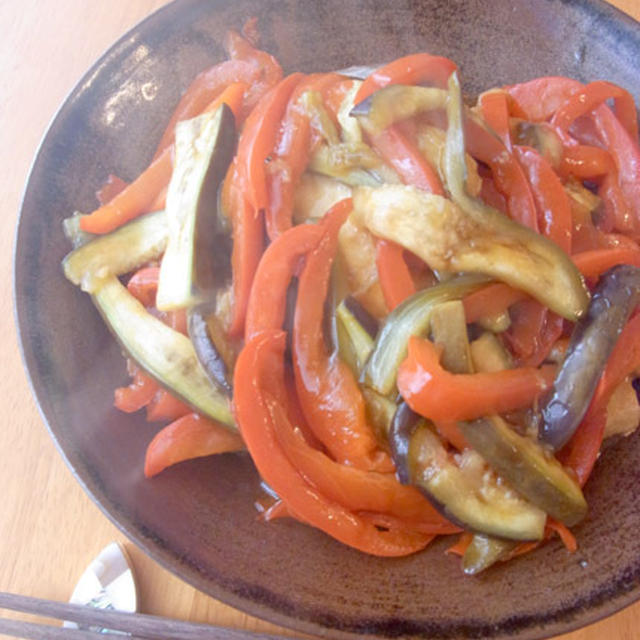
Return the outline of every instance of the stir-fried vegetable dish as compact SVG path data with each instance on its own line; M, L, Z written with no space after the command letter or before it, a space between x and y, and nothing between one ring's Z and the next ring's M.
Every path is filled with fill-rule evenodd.
M129 184L112 175L98 193L100 205L93 213L72 215L63 225L74 248L62 262L66 277L87 292L125 352L131 384L115 390L115 407L128 413L146 409L147 420L163 423L147 448L144 472L150 478L180 461L247 449L272 498L260 516L267 522L285 516L318 528L348 546L379 556L402 556L423 550L435 537L454 534L449 551L462 556L463 571L473 574L532 549L557 534L570 552L579 544L570 529L583 521L589 508L582 492L607 436L632 432L640 420L640 409L633 384L640 367L640 153L635 103L628 91L600 79L586 84L564 77L547 77L490 89L473 99L463 96L459 71L454 61L422 52L377 67L287 76L272 55L258 49L256 21L249 21L241 34L231 30L225 42L229 59L201 72L181 96L148 167Z

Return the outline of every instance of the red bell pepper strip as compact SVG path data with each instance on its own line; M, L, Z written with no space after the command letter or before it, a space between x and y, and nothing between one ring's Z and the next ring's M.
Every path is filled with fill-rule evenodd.
M598 147L586 145L573 145L564 147L561 161L558 171L561 177L565 178L573 176L579 179L591 179L600 177L609 173L614 167L613 161L610 154L605 150Z
M509 119L509 111L508 98L506 93L499 91L492 91L490 92L481 94L478 101L481 110L482 116L485 121L499 137L502 142L510 152L512 148Z
M535 149L523 146L515 146L514 153L516 158L523 169L528 180L538 213L538 225L541 233L553 241L567 253L571 253L571 237L572 221L570 201L562 183L552 167Z
M532 406L540 395L550 388L555 374L555 366L546 366L539 369L529 367L492 372L483 372L471 374L454 374L447 371L441 366L437 349L432 342L415 337L410 337L407 357L400 367L398 375L398 389L405 400L414 411L434 421L474 420L483 416L515 410Z
M287 458L300 473L328 499L356 512L367 511L387 514L429 527L429 531L421 528L424 533L443 534L452 533L459 530L439 514L420 492L413 487L401 485L393 473L380 473L373 471L367 471L335 462L325 453L309 445L303 437L298 423L294 423L284 416L277 420L277 440Z
M249 340L259 332L268 329L282 329L285 317L287 288L302 258L317 246L324 232L320 225L299 225L286 231L270 244L261 259L256 272L247 309L245 325L245 340Z
M590 475L599 453L604 434L607 419L606 410L602 408L598 411L592 410L588 411L576 432L557 456L560 462L565 466L573 470L580 486L584 486Z
M241 437L216 423L203 417L196 413L190 413L181 417L158 432L149 445L146 451L144 473L147 478L156 475L168 467L180 462L200 457L239 450L243 448L243 442Z
M272 240L292 226L295 189L308 163L312 142L312 132L310 116L298 102L305 91L317 91L322 93L340 79L336 74L314 74L300 82L291 96L280 126L280 133L272 151L272 159L266 170L268 190L268 204L265 214L266 226L268 237Z
M138 270L129 280L127 284L128 291L146 307L150 307L155 306L155 300L157 291L159 274L159 267L145 267Z
M403 255L404 251L401 246L390 241L379 239L376 243L376 264L379 280L385 301L390 312L407 298L414 294L416 290L411 274Z
M591 472L599 453L606 423L606 409L613 390L640 366L640 315L635 315L627 324L621 333L611 354L585 417L571 439L558 454L559 461L575 471L581 486L585 484Z
M231 318L227 331L231 337L240 337L243 333L247 306L254 276L264 249L264 225L262 212L254 209L246 198L246 181L241 178L235 162L229 170L235 172L230 191L230 216L232 224L233 247L231 260L232 268L232 288L233 292Z
M447 549L445 553L454 555L462 557L471 543L473 539L473 534L465 531L461 534L456 543Z
M525 299L515 304L512 308L510 313L512 322L510 327L503 335L517 358L519 366L532 367L538 366L545 360L554 344L562 334L563 328L563 319L550 311L535 300Z
M213 113L224 103L230 108L234 115L236 123L239 123L242 110L244 95L247 89L247 85L242 82L237 82L230 85L223 90L221 94L214 99L203 109L202 113Z
M149 205L155 200L158 194L169 182L173 169L173 147L168 147L135 180L120 192L108 203L100 207L81 219L80 226L83 231L90 233L102 234L110 232L148 210Z
M292 226L292 220L295 188L308 163L311 138L311 131L309 119L305 114L294 108L286 117L282 127L281 139L277 146L278 152L267 169L267 178L269 202L265 215L265 219L268 237L272 240Z
M238 358L234 374L234 412L244 440L258 471L264 480L280 497L290 513L300 520L318 528L343 543L371 554L381 556L402 556L415 552L425 547L431 539L431 535L402 530L380 530L373 523L327 498L304 478L288 459L278 441L277 434L281 424L288 419L282 406L283 398L277 398L277 391L272 389L274 380L283 379L283 359L286 337L284 332L265 331L257 335L245 345Z
M480 199L488 205L498 210L506 215L508 215L507 205L505 197L498 190L491 176L480 173L482 180L482 184L480 194Z
M362 469L388 471L393 468L389 456L379 449L373 432L367 422L364 401L356 380L348 366L335 354L328 355L323 336L323 316L332 263L337 247L338 231L353 207L350 198L339 202L328 212L323 220L324 235L316 249L308 255L299 280L293 335L293 356L296 387L303 412L310 428L336 461Z
M550 538L550 532L557 533L565 547L571 554L577 551L578 545L575 537L568 528L564 524L549 517L547 517L547 521L545 527L545 538Z
M144 213L148 213L162 210L166 209L166 200L168 189L168 184L160 191L154 200L144 212Z
M580 117L590 112L610 98L614 99L615 111L616 116L629 135L634 140L638 140L638 126L634 99L629 92L614 84L604 81L596 81L588 84L573 94L560 106L551 119L551 123L565 140L569 139L569 130L574 121Z
M514 155L522 168L528 181L536 205L538 224L541 233L553 241L568 254L571 250L572 213L570 202L562 183L549 163L533 148L517 145L514 149ZM563 327L562 319L534 300L524 300L515 305L512 315L512 324L505 335L522 366L538 366L547 356L553 345L562 333Z
M164 389L159 389L146 407L146 417L148 421L156 421L175 420L193 412L193 409Z
M164 131L153 159L157 158L174 142L175 128L178 122L190 119L201 113L211 101L217 98L227 86L240 82L249 87L259 72L251 63L238 60L228 60L213 66L199 73L189 86L179 101Z
M439 195L444 195L444 189L436 172L411 139L403 131L400 125L392 125L383 131L370 137L370 143L383 160L396 171L403 183ZM415 287L400 247L388 241L377 241L376 262L378 276L387 307L391 310L415 292Z
M206 106L230 85L240 82L248 87L243 106L239 114L235 114L238 124L244 119L264 93L282 79L282 70L276 59L266 53L255 48L238 33L232 31L227 34L225 46L229 55L232 59L215 65L199 73L189 86L176 107L162 136L155 155L155 159L173 142L176 123L192 118L204 110Z
M109 174L106 181L102 185L96 192L96 197L100 205L106 204L110 201L126 187L128 183L123 180L114 174Z
M266 52L256 48L251 42L234 30L229 30L226 35L224 46L229 57L234 61L242 61L251 64L254 70L254 77L248 82L241 77L237 80L245 82L250 86L245 98L243 119L248 115L260 99L268 90L282 80L283 74L281 66L273 56Z
M490 167L494 181L498 190L506 198L509 217L534 230L538 230L536 207L529 184L522 168L513 154L509 151L498 137L493 135L472 119L466 118L464 124L466 145L469 153L475 158L486 164Z
M572 259L582 274L586 278L594 278L599 276L610 268L620 264L628 264L640 267L640 247L621 246L619 247L596 249L574 254Z
M435 86L441 88L446 88L449 77L457 68L456 64L449 59L424 53L419 53L406 56L395 60L377 69L364 80L355 98L355 105L383 87L394 84L417 85L422 84Z
M148 376L136 366L134 365L129 367L132 380L129 386L125 387L117 388L114 393L114 406L125 413L132 413L144 407L151 401L158 390L159 386L154 379Z
M396 171L403 183L439 195L444 195L442 184L436 172L412 140L405 135L399 125L393 125L370 138L371 145L384 161Z
M239 140L237 155L238 170L243 172L247 187L246 199L256 211L266 209L268 201L265 166L268 158L271 154L280 128L280 122L288 103L290 97L295 87L304 75L300 73L294 73L285 78L263 96L248 117Z
M634 220L633 215L629 210L627 201L622 191L618 176L617 168L613 167L603 178L600 183L598 190L598 195L602 200L604 205L600 210L600 214L598 218L597 228L602 231L606 232L610 232L615 229L622 230L631 231Z
M463 298L466 322L471 324L484 317L497 315L507 310L509 307L517 302L526 298L527 294L502 283L495 283L477 290Z
M575 80L563 77L541 77L524 83L503 87L513 99L511 111L514 116L537 122L546 121L564 104L569 97L580 90L583 85Z
M632 138L625 128L606 105L602 105L595 110L595 122L600 136L606 148L611 155L617 170L617 182L627 205L615 211L617 229L635 236L640 235L640 150L637 139Z

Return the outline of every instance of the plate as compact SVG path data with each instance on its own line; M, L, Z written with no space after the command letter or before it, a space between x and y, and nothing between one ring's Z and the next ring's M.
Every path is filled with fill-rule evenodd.
M612 443L601 458L586 492L590 507L589 518L576 529L581 551L570 556L558 542L473 579L462 575L457 561L443 553L449 542L441 540L421 554L401 559L371 558L343 546L319 532L292 521L258 522L253 504L259 493L259 479L246 455L228 455L181 464L150 481L143 478L144 450L157 428L139 415L124 415L112 408L112 389L127 382L124 360L88 298L64 279L59 264L68 249L60 221L76 209L88 211L95 207L94 191L110 171L130 180L147 164L174 104L196 72L225 57L221 45L224 32L256 14L263 37L261 45L279 59L286 70L318 71L391 59L413 51L429 50L459 62L466 93L542 75L567 75L583 80L605 78L635 91L640 90L640 30L638 24L605 4L593 1L529 0L494 0L489 11L483 0L329 0L208 2L184 0L168 5L133 29L111 48L82 79L58 112L36 156L26 190L16 239L15 298L24 359L38 403L60 451L83 487L127 536L173 573L219 600L280 625L333 638L474 637L533 639L559 634L615 612L640 597L640 502L635 498L640 481L640 434Z

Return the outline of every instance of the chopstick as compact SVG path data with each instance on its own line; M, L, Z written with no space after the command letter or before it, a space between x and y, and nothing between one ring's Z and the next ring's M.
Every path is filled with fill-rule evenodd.
M285 640L283 636L232 629L200 623L188 622L144 614L120 612L113 610L95 609L88 606L64 603L4 592L0 592L0 609L7 609L52 618L71 621L88 626L95 626L110 630L131 633L131 640L146 640L150 639L167 640ZM15 620L0 619L0 632L11 636L36 640L62 639L67 640L104 640L105 636L114 635L81 629L77 630Z
M117 633L108 633L84 630L56 627L45 624L33 623L25 621L17 620L0 619L0 634L8 636L30 640L105 640L105 637L115 637ZM150 640L138 636L126 635L127 640ZM122 634L118 634L118 638L123 638Z

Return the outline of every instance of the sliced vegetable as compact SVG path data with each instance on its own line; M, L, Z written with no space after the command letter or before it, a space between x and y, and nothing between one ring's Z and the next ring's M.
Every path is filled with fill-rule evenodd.
M359 220L376 235L396 242L420 257L433 269L454 272L482 273L500 280L526 292L567 319L574 320L582 314L588 301L588 294L579 272L568 256L556 245L528 229L510 220L495 210L489 210L481 217L470 216L448 199L407 187L389 185L375 189L361 187L354 189L353 199L355 212Z
M195 413L191 413L178 419L161 430L153 439L147 448L145 459L144 473L147 478L152 477L168 467L180 462L200 457L241 450L244 446L242 439L238 433L232 433L226 428Z
M473 367L477 371L489 372L509 369L513 367L513 358L497 336L489 331L485 331L482 335L470 343L470 349Z
M587 504L578 484L563 468L559 462L537 442L517 433L499 416L491 416L471 423L467 422L460 425L463 434L473 448L496 470L499 475L509 481L510 485L534 504L557 520L569 526L577 525L587 514Z
M465 529L517 540L538 540L542 538L546 516L543 511L529 504L521 498L504 482L500 482L488 469L477 453L467 450L461 457L458 464L447 452L436 435L430 430L425 421L416 419L403 405L399 408L392 426L390 438L394 459L401 481L415 484L447 518L462 525Z
M220 388L222 392L229 396L232 392L231 381L233 368L229 368L216 342L226 339L222 331L213 333L210 328L209 318L215 323L216 319L209 306L205 305L199 305L190 310L188 314L188 334L200 363L205 372L209 377L213 384Z
M97 291L106 279L128 273L149 261L160 257L165 249L168 238L168 232L165 211L159 211L142 217L106 235L97 237L74 250L65 257L62 264L65 275L71 282L90 293Z
M345 200L335 205L323 220L324 234L317 248L307 256L304 268L300 276L295 315L293 342L293 356L296 386L302 409L310 428L337 461L368 470L387 470L392 467L387 454L379 449L378 444L367 423L364 402L355 378L348 367L337 355L330 355L327 351L323 334L324 305L331 271L331 267L337 246L338 232L351 210L351 200Z
M355 98L355 102L359 103L379 89L394 84L412 85L427 84L442 88L446 87L448 77L458 68L455 63L449 59L424 53L418 53L399 58L372 71L362 84Z
M404 258L404 249L398 244L384 240L379 240L376 244L376 265L378 277L387 306L391 311L415 293L416 288L409 269Z
M246 196L250 204L256 211L264 209L268 206L269 198L267 191L266 166L268 157L272 154L280 126L280 122L292 93L297 84L302 80L304 74L294 73L281 80L275 87L265 94L248 117L241 136L238 148L238 163L240 170L245 173L248 190Z
M385 129L396 122L405 120L425 111L445 108L448 93L445 90L433 87L410 86L397 84L388 86L377 91L367 98L355 105L349 115L360 117L364 128L372 135Z
M463 303L459 300L453 300L435 305L431 315L431 336L435 345L442 350L442 366L452 373L473 373L473 368Z
M171 146L162 152L160 156L156 159L130 184L114 197L114 199L87 215L82 217L80 221L80 229L85 232L99 234L108 233L148 211L148 207L153 203L157 196L169 182L173 169L173 147Z
M542 411L544 422L540 435L542 440L558 450L571 438L587 411L602 371L629 316L640 299L640 268L628 265L619 265L602 276L594 292L586 314L575 326L565 358L554 383L551 397L546 401Z
M407 136L403 132L398 125L393 125L371 137L370 141L372 146L382 158L398 175L403 183L431 193L443 195L444 191L436 171L422 154L418 146Z
M205 416L224 424L228 429L235 430L227 398L215 389L201 367L190 340L185 336L173 330L149 313L114 276L107 279L93 297L95 303L108 326L123 348L137 364L160 383Z
M409 554L424 548L433 537L429 535L395 529L381 530L371 521L348 510L341 505L328 499L305 480L304 476L295 468L284 453L277 439L278 424L287 420L282 398L278 398L270 381L281 379L286 338L284 332L266 331L258 334L246 345L239 357L234 376L235 410L241 432L260 475L285 503L290 513L327 533L343 543L375 555L384 556L399 556Z
M203 115L191 120L180 122L176 128L176 161L167 196L167 222L169 230L169 240L161 265L156 303L157 309L166 310L188 308L213 297L217 279L215 265L217 237L221 235L216 223L218 190L233 156L235 144L235 122L231 111L224 103L215 113Z
M488 568L500 560L503 559L515 549L517 544L515 541L489 536L482 534L475 534L463 554L462 565L464 573L468 575L476 575Z
M336 315L338 332L339 352L341 357L351 368L355 376L359 376L374 346L374 339L363 326L349 308L344 300L338 306L336 310Z
M364 372L364 382L380 394L387 395L393 393L398 369L407 352L407 346L411 335L424 335L429 331L431 314L435 305L450 300L460 298L486 284L487 278L476 275L454 277L446 282L418 292L389 314L376 339L375 345Z
M498 211L469 196L465 189L465 135L460 85L457 74L453 73L449 79L450 98L447 107L448 122L446 152L446 164L447 182L453 199L474 223L491 230L492 240L487 239L484 253L471 251L470 260L461 260L467 267L460 265L459 269L476 271L482 262L491 261L489 273L517 288L524 290L543 304L565 318L574 321L585 311L588 300L588 294L581 276L567 255L559 246L536 233L538 220L528 221L531 230L508 219ZM458 244L471 243L476 249L478 241L475 232L473 239L464 240ZM508 263L514 271L510 274L506 272ZM476 268L468 269L469 261ZM473 132L474 122L468 121ZM475 131L480 132L481 128L475 125ZM557 237L565 237L559 232ZM525 187L529 188L525 178ZM521 174L522 169L516 164Z
M569 441L558 454L560 461L575 472L581 487L585 484L598 457L606 425L606 407L615 388L640 367L640 315L636 315L626 324L615 345L596 389L593 399L585 416L579 427Z
M268 329L282 329L285 321L287 292L290 283L302 259L317 246L323 234L322 226L309 224L294 227L286 231L272 242L263 255L257 270L248 305L245 327L245 338L248 340L261 331Z
M63 231L65 236L69 241L75 250L95 238L95 235L82 231L80 224L81 220L85 214L75 211L73 215L63 220Z
M405 400L414 411L434 421L471 420L496 413L502 413L532 406L541 395L551 387L555 371L554 366L545 366L539 369L528 367L502 371L467 374L452 374L440 366L438 351L432 342L414 336L409 339L407 359L402 363L398 372L398 389Z

